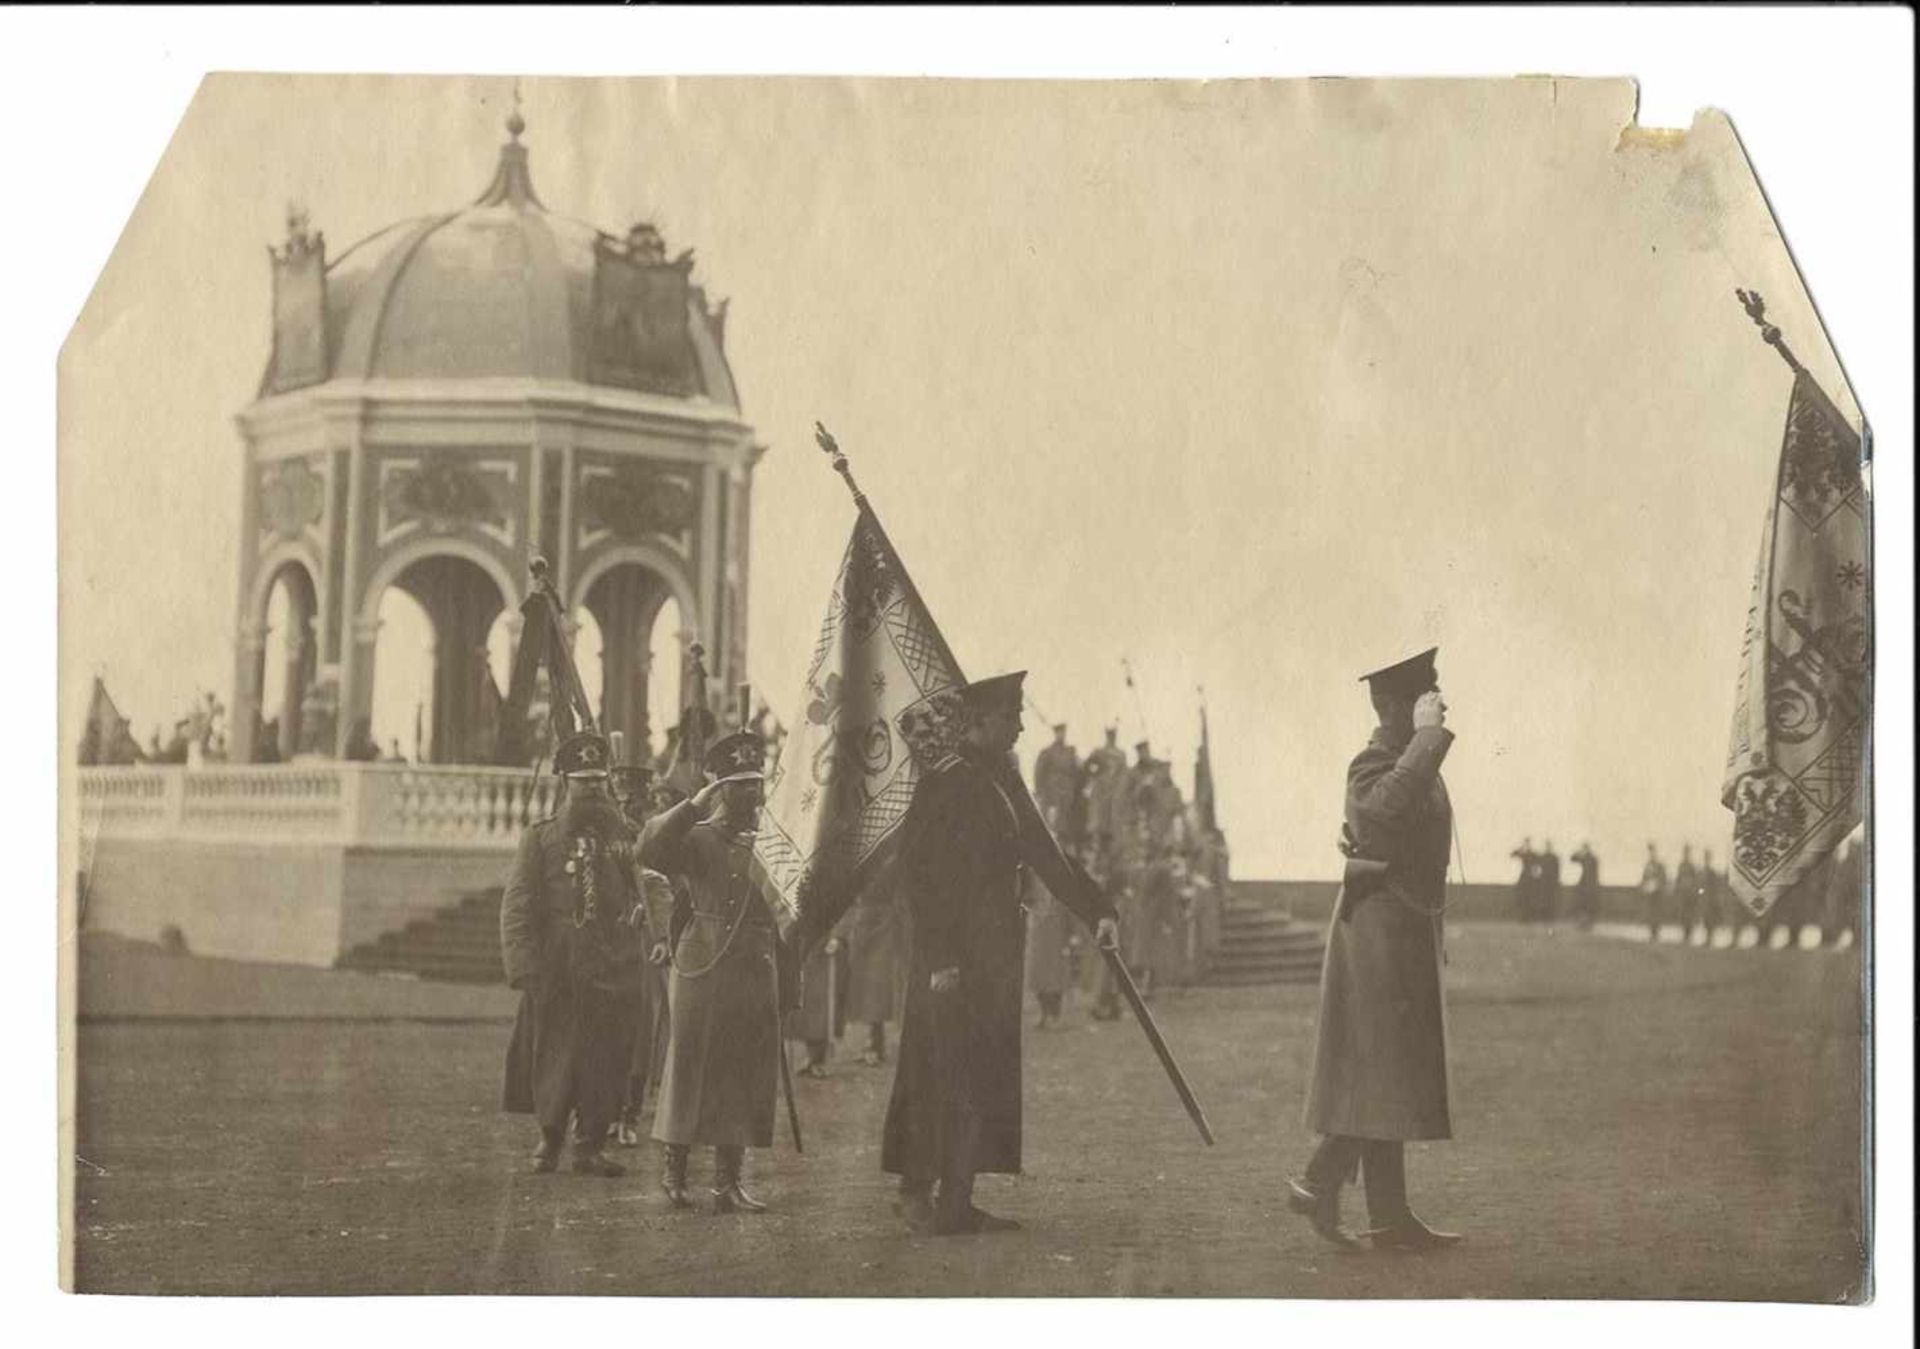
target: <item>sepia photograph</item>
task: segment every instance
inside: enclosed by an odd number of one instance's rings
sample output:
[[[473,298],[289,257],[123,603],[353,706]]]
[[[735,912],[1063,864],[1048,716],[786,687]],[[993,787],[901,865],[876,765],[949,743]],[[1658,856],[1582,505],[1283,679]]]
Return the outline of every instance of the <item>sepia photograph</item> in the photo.
[[[1771,195],[1737,104],[1648,125],[1634,74],[1021,79],[827,73],[568,75],[490,61],[441,75],[209,69],[194,88],[60,346],[57,373],[59,1271],[66,1292],[149,1296],[640,1295],[657,1298],[1539,1300],[1867,1305],[1876,1299],[1878,1230],[1912,1215],[1876,1206],[1875,1066],[1875,980],[1884,869],[1875,769],[1912,757],[1875,714],[1911,694],[1911,635],[1876,587],[1912,557],[1881,539],[1874,411],[1904,389],[1866,387],[1791,248],[1794,201]]]

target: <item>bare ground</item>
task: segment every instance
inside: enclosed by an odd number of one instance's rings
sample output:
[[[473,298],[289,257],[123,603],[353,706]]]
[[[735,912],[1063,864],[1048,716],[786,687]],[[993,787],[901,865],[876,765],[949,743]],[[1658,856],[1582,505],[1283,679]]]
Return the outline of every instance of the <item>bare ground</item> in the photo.
[[[786,1140],[749,1158],[749,1185],[775,1208],[757,1217],[669,1213],[654,1187],[654,1148],[624,1154],[635,1170],[619,1180],[526,1174],[530,1122],[496,1112],[503,1020],[90,1020],[79,1029],[75,1282],[82,1291],[145,1293],[507,1293],[1639,1298],[1845,1300],[1861,1287],[1859,953],[1656,948],[1564,932],[1462,924],[1449,935],[1456,1141],[1410,1149],[1413,1202],[1431,1221],[1469,1234],[1459,1249],[1421,1257],[1337,1256],[1283,1208],[1282,1187],[1312,1144],[1298,1124],[1314,1014],[1312,988],[1194,990],[1156,1005],[1221,1142],[1203,1147],[1133,1024],[1093,1024],[1071,1006],[1066,1029],[1028,1036],[1026,1176],[981,1179],[979,1202],[1028,1224],[1015,1235],[942,1239],[909,1236],[892,1213],[876,1147],[890,1070],[861,1069],[843,1055],[829,1081],[797,1083],[808,1151],[797,1157]],[[406,1004],[426,1016],[430,990]]]

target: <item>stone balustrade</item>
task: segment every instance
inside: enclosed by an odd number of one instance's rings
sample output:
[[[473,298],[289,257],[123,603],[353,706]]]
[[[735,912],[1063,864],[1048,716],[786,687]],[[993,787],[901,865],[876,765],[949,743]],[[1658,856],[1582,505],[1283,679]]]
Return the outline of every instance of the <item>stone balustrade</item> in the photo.
[[[77,770],[79,821],[85,843],[114,838],[232,840],[253,843],[318,843],[349,847],[513,849],[524,824],[552,812],[556,790],[554,779],[517,769],[318,761],[279,765],[90,767]]]

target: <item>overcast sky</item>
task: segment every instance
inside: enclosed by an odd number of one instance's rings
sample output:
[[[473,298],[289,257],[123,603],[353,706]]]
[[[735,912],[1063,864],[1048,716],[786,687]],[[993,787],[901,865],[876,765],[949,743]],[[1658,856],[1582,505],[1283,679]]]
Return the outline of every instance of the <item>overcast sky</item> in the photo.
[[[1635,98],[1627,82],[1092,84],[544,81],[523,86],[534,181],[548,207],[613,230],[650,216],[729,310],[728,351],[749,418],[770,448],[756,479],[749,660],[754,678],[788,720],[853,512],[809,435],[816,417],[833,428],[968,671],[1031,668],[1030,693],[1086,749],[1107,721],[1173,755],[1186,784],[1205,685],[1223,816],[1241,875],[1331,876],[1345,765],[1370,731],[1363,670],[1435,643],[1459,741],[1448,764],[1469,880],[1506,880],[1520,836],[1592,843],[1627,881],[1648,838],[1723,848],[1730,828],[1717,801],[1743,617],[1790,383],[1732,298],[1736,284],[1760,289],[1801,357],[1849,414],[1854,408],[1729,124],[1705,114],[1685,137],[1625,137]],[[287,199],[304,200],[332,255],[390,221],[464,205],[491,177],[510,82],[224,77],[204,86],[146,192],[62,362],[61,519],[65,744],[75,742],[88,678],[98,669],[140,733],[173,720],[197,687],[231,695],[241,449],[230,419],[254,394],[269,340],[266,246],[280,238]]]

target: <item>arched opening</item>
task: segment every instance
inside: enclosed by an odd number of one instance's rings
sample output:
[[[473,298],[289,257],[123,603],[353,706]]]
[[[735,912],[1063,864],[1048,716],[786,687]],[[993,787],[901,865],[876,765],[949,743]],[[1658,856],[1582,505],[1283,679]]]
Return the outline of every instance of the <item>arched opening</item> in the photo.
[[[381,596],[378,607],[379,628],[368,738],[383,758],[425,763],[431,748],[435,638],[432,620],[423,606],[404,590],[390,586]]]
[[[584,686],[606,732],[621,731],[627,741],[630,760],[650,758],[660,750],[665,731],[679,719],[681,610],[670,585],[659,573],[639,562],[626,561],[606,569],[589,584],[577,618],[576,655]],[[597,640],[587,643],[588,619]]]
[[[653,732],[649,755],[663,752],[666,731],[678,723],[682,714],[682,694],[686,636],[679,601],[669,594],[659,608],[653,623],[649,641],[650,662],[647,695],[648,723]]]
[[[574,663],[588,706],[594,709],[595,715],[601,721],[603,730],[615,729],[605,725],[605,710],[603,699],[605,680],[603,665],[605,638],[600,624],[592,610],[582,607],[574,610],[570,617],[573,627],[572,651]]]
[[[476,764],[492,762],[498,740],[502,693],[497,653],[506,603],[495,580],[483,568],[462,556],[444,555],[421,558],[400,572],[379,598],[369,724],[349,731],[350,752],[361,758],[393,754],[397,742],[404,757],[432,764]],[[511,625],[505,626],[510,657]]]
[[[318,608],[314,583],[304,564],[290,560],[276,568],[269,586],[262,619],[264,639],[253,681],[260,694],[252,740],[255,762],[286,761],[302,748],[302,710],[317,670],[317,639],[314,626]]]

